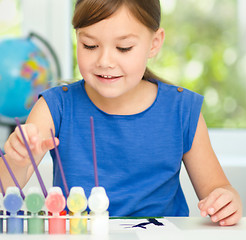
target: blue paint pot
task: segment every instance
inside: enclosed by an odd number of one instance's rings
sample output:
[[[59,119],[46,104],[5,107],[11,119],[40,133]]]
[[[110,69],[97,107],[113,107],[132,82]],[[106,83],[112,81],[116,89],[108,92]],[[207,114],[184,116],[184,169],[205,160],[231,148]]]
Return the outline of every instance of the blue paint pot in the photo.
[[[23,204],[23,200],[20,194],[20,192],[18,188],[16,187],[9,187],[6,192],[5,196],[3,200],[3,205],[6,210],[11,214],[16,214],[21,208]]]
[[[24,230],[23,224],[24,220],[23,216],[22,218],[12,217],[10,214],[10,217],[6,219],[6,232],[9,234],[21,234],[25,231]],[[19,211],[17,215],[18,216],[24,215],[24,212],[23,211]]]

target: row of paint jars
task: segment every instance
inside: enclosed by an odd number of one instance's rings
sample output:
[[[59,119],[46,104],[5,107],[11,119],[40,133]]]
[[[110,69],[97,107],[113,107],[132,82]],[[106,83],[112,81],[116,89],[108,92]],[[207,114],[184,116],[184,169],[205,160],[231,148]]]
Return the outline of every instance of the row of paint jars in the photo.
[[[46,232],[45,227],[45,220],[48,219],[48,234],[66,234],[66,220],[69,219],[69,230],[70,234],[84,234],[88,232],[95,235],[100,234],[100,235],[108,233],[108,224],[109,214],[107,210],[109,205],[109,200],[103,187],[96,187],[92,188],[91,193],[87,201],[83,187],[72,187],[66,201],[60,187],[53,187],[49,189],[46,199],[39,188],[35,187],[31,187],[28,191],[27,195],[24,200],[20,194],[20,190],[16,187],[8,187],[5,195],[0,202],[0,211],[2,207],[0,219],[0,232],[4,232],[3,225],[3,219],[6,219],[6,233],[16,233],[20,234],[24,232],[23,222],[26,218],[27,222],[27,233],[32,234],[42,234]],[[70,214],[67,217],[67,211],[64,211],[66,204]],[[86,210],[88,205],[90,210],[89,217]],[[90,228],[87,227],[87,220],[90,219]],[[24,214],[23,208],[27,210],[27,214]],[[3,214],[7,211],[8,214]]]

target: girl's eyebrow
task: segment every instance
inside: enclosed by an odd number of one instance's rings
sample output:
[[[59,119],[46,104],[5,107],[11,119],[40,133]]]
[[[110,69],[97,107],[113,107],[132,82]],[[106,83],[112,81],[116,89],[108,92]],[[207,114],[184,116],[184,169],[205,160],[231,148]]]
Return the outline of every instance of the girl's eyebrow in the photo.
[[[135,34],[126,34],[128,35],[124,35],[117,38],[117,40],[123,40],[131,38],[139,38],[139,36]]]
[[[79,37],[85,37],[93,39],[95,39],[97,38],[85,32],[81,31],[78,33]]]
[[[123,35],[116,38],[116,40],[123,40],[131,38],[135,38],[138,39],[139,37],[138,35],[131,33],[129,34]],[[83,31],[81,31],[78,33],[79,37],[85,37],[96,40],[98,38],[96,37],[91,35]]]

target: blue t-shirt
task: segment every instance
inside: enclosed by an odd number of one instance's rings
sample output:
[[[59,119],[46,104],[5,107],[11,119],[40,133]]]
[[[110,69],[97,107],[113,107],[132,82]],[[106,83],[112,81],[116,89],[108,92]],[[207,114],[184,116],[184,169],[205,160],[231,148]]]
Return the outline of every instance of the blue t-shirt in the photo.
[[[183,154],[189,151],[192,145],[203,100],[202,96],[196,93],[157,81],[158,87],[157,97],[152,105],[141,113],[130,115],[112,115],[104,112],[95,106],[89,98],[84,87],[84,80],[65,86],[56,87],[45,91],[42,95],[47,103],[54,121],[56,135],[60,141],[59,150],[69,189],[73,186],[82,186],[88,198],[95,183],[94,176],[90,122],[91,115],[94,119],[99,184],[105,188],[110,201],[109,212],[110,216],[188,216],[189,212],[187,204],[180,185],[179,176]],[[61,176],[53,149],[51,153],[54,165],[53,185],[63,187]]]

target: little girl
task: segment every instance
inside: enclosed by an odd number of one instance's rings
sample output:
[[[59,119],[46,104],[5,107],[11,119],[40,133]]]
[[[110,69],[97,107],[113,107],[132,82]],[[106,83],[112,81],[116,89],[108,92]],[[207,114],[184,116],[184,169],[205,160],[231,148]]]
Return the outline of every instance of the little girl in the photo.
[[[158,53],[164,41],[164,31],[160,26],[160,4],[158,0],[78,0],[75,7],[73,22],[77,37],[77,54],[78,64],[83,80],[64,86],[56,87],[41,93],[39,100],[33,108],[23,128],[38,165],[46,152],[50,149],[54,164],[54,185],[62,187],[62,182],[50,135],[50,129],[54,130],[69,188],[73,186],[82,186],[88,196],[94,182],[90,128],[90,116],[94,116],[95,126],[99,182],[106,190],[110,200],[109,212],[111,216],[189,216],[189,210],[180,185],[179,176],[182,160],[186,168],[200,201],[198,205],[202,216],[210,215],[212,221],[224,225],[234,225],[240,220],[242,213],[240,197],[227,180],[211,146],[206,125],[201,112],[203,97],[191,91],[165,83],[152,74],[146,67],[147,61]],[[19,183],[24,186],[33,172],[30,161],[19,131],[17,129],[10,136],[5,145],[6,157],[18,179]],[[1,175],[5,188],[13,183],[1,160],[0,167]]]

